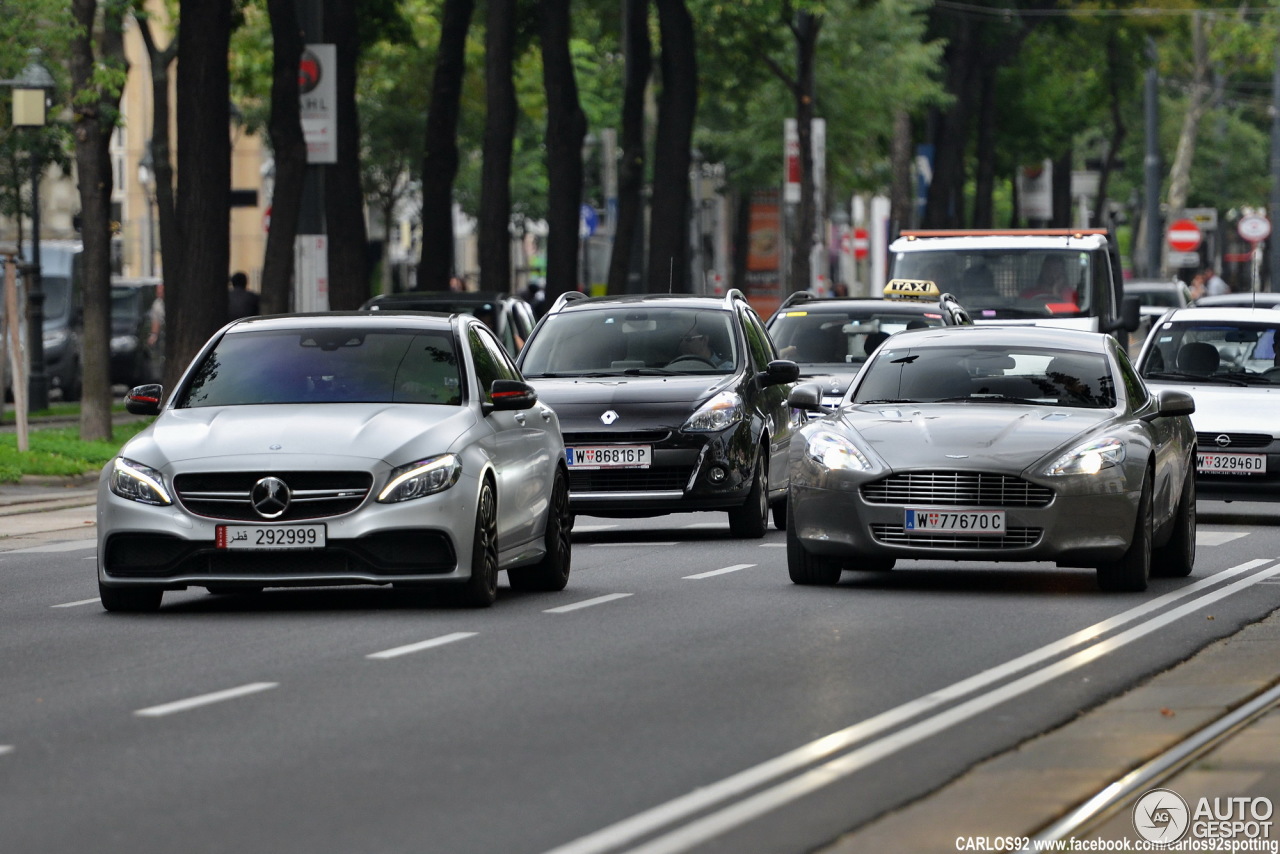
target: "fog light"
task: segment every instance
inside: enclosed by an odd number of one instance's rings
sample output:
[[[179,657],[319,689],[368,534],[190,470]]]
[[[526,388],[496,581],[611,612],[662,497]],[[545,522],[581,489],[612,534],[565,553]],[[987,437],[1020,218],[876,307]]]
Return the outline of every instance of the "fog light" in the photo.
[[[710,469],[708,473],[708,478],[712,484],[719,484],[724,482],[727,476],[726,470],[718,466],[715,466]]]

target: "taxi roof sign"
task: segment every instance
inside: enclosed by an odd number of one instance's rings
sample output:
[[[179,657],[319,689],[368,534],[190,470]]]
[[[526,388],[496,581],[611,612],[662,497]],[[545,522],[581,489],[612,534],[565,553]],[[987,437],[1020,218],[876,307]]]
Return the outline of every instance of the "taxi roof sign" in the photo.
[[[891,279],[882,291],[886,299],[895,299],[936,301],[942,296],[935,282],[931,280],[907,279]]]

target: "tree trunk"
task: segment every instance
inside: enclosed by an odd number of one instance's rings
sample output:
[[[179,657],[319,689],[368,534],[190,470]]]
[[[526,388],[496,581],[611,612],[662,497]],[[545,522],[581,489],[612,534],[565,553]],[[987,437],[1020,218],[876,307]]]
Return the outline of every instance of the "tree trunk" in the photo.
[[[997,149],[997,106],[995,88],[997,69],[995,65],[982,63],[979,74],[978,117],[975,143],[975,173],[972,227],[986,229],[993,228],[994,222],[995,156]]]
[[[263,315],[289,311],[294,270],[295,250],[307,164],[307,148],[301,125],[298,69],[304,46],[296,13],[295,0],[268,0],[273,40],[273,73],[269,129],[275,165],[270,221],[264,258],[261,288],[261,308]]]
[[[517,107],[513,77],[513,66],[516,13],[516,0],[489,0],[486,42],[487,119],[484,135],[479,231],[480,283],[481,290],[508,293],[511,288],[511,240],[509,231],[511,200],[510,175]],[[552,286],[561,284],[549,282],[548,296]]]
[[[631,273],[638,266],[638,282],[643,283],[643,253],[634,251],[644,229],[644,212],[643,192],[646,164],[644,130],[644,110],[645,94],[652,69],[652,60],[648,24],[649,0],[624,0],[623,36],[625,59],[618,193],[618,216],[614,231],[614,242],[608,277],[608,294],[621,295],[633,290]]]
[[[230,0],[182,0],[178,42],[177,117],[178,141],[176,206],[178,237],[184,248],[180,269],[166,269],[166,333],[178,371],[185,367],[226,320],[228,308],[230,150],[228,56],[231,13]]]
[[[546,138],[549,187],[548,193],[547,286],[544,299],[552,301],[565,291],[567,285],[578,280],[579,208],[583,187],[582,148],[587,122],[580,104],[570,49],[571,24],[569,3],[558,0],[547,0],[541,4],[541,35],[544,83],[548,112]]]
[[[369,251],[361,173],[360,130],[356,97],[357,71],[360,56],[358,6],[350,0],[326,0],[324,10],[326,37],[336,45],[337,75],[336,86],[338,159],[328,169],[324,186],[328,244],[329,308],[333,310],[355,310],[370,296]]]
[[[649,292],[688,292],[689,202],[691,143],[698,99],[696,49],[693,24],[684,0],[655,0],[659,15],[661,47],[661,92],[658,103],[658,116],[654,149],[654,169],[648,273]]]
[[[123,8],[112,4],[104,14],[100,27],[96,26],[97,0],[73,0],[72,11],[79,26],[73,39],[70,62],[72,84],[77,96],[73,101],[75,150],[81,208],[83,254],[83,322],[81,370],[83,392],[80,417],[80,437],[85,440],[103,440],[111,438],[110,342],[111,338],[110,291],[111,196],[113,187],[110,144],[121,93],[101,86],[94,78],[100,67],[112,68],[123,74],[126,67],[122,40]],[[94,33],[98,31],[98,49],[95,56]]]
[[[1212,89],[1209,80],[1209,60],[1201,14],[1197,13],[1192,21],[1193,74],[1186,100],[1186,108],[1181,127],[1173,163],[1170,169],[1170,182],[1167,200],[1167,222],[1171,222],[1181,216],[1186,204],[1189,189],[1191,168],[1196,146],[1196,137],[1199,125],[1207,110]]]
[[[462,84],[465,73],[465,51],[467,35],[474,8],[474,0],[445,0],[425,134],[425,152],[422,180],[422,252],[417,274],[417,288],[421,290],[447,290],[449,278],[454,274],[453,191],[459,163],[457,132]]]
[[[911,227],[913,220],[914,196],[911,171],[913,150],[912,141],[912,129],[910,115],[904,110],[896,110],[894,116],[894,131],[891,147],[891,171],[890,212],[891,232],[894,237],[902,230]]]
[[[817,37],[822,25],[822,18],[808,12],[796,13],[793,29],[796,46],[796,77],[793,89],[797,126],[800,166],[800,199],[795,216],[794,233],[790,242],[792,249],[788,290],[792,292],[809,289],[813,277],[812,262],[817,235],[812,124],[815,116],[815,89],[814,80]]]
[[[162,51],[157,47],[149,21],[145,16],[135,15],[147,50],[151,69],[152,111],[150,145],[160,237],[162,272],[166,279],[174,279],[183,266],[183,247],[179,235],[174,188],[174,177],[170,136],[170,73],[177,50],[177,34]],[[162,340],[164,368],[161,381],[166,388],[172,388],[184,367],[175,356],[173,335],[165,334]],[[176,304],[181,292],[177,286],[166,286],[164,300],[166,317],[174,317],[177,311]]]

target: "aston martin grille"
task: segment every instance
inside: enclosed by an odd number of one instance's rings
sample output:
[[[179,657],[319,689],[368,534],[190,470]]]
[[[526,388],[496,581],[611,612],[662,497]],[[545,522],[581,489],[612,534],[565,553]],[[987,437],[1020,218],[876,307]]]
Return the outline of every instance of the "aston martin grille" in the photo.
[[[1027,548],[1036,544],[1042,533],[1041,528],[1009,528],[1004,536],[969,536],[940,533],[925,534],[905,531],[902,525],[872,524],[873,538],[878,542],[890,545],[904,545],[919,549],[960,550],[990,550]]]
[[[920,504],[934,506],[1005,507],[1038,507],[1048,505],[1054,496],[1050,489],[1013,476],[976,472],[913,472],[892,475],[886,478],[862,485],[861,494],[866,502],[880,504]]]
[[[266,476],[276,477],[288,487],[290,494],[287,510],[271,521],[279,522],[330,517],[353,511],[365,500],[372,486],[372,475],[366,472],[260,472],[194,473],[178,475],[174,482],[178,500],[192,513],[210,518],[260,522],[264,519],[253,509],[252,494],[254,485]]]

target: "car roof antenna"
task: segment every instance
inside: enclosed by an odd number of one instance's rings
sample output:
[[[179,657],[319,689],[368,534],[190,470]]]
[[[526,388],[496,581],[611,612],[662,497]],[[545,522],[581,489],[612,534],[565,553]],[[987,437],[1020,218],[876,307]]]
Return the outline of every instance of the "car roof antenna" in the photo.
[[[674,260],[674,256],[669,257],[669,287],[668,291],[669,295],[673,293],[673,278]]]

